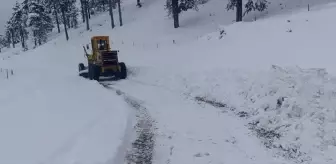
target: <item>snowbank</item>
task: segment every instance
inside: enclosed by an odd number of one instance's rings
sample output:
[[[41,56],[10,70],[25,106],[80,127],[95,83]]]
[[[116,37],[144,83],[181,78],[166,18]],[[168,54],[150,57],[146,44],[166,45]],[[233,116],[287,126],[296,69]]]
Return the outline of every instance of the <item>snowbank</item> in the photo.
[[[67,163],[72,164],[77,162],[82,164],[103,163],[113,160],[118,148],[122,143],[125,130],[127,125],[128,107],[122,98],[108,91],[102,86],[96,82],[84,79],[78,76],[77,69],[78,63],[85,59],[82,54],[81,45],[77,45],[78,40],[73,40],[66,43],[62,40],[55,40],[52,42],[48,43],[43,46],[12,57],[10,59],[0,61],[1,67],[14,70],[14,75],[9,76],[9,79],[3,78],[4,74],[0,72],[0,127],[1,131],[0,142],[0,163],[10,163],[14,164],[25,163],[29,164],[46,163]]]
[[[336,80],[335,76],[328,74],[325,69],[304,69],[297,67],[284,68],[277,66],[273,66],[269,70],[259,71],[250,71],[234,69],[213,69],[200,72],[178,73],[172,73],[168,71],[147,69],[143,68],[133,71],[135,76],[130,79],[130,83],[138,88],[151,88],[156,92],[160,93],[159,90],[164,90],[177,95],[184,95],[187,99],[199,102],[209,111],[209,105],[217,108],[224,113],[242,121],[246,125],[246,129],[249,133],[258,138],[265,149],[271,149],[274,156],[281,157],[290,161],[302,163],[332,163],[336,160],[333,155],[335,152],[335,124],[336,117],[335,106]],[[196,115],[197,111],[191,111],[183,116],[190,119],[194,117],[200,117],[205,119],[204,114],[201,116]],[[160,99],[165,98],[167,102],[172,101],[167,97],[161,95]],[[213,120],[213,116],[209,116],[208,121]],[[227,125],[222,125],[221,128],[227,128]],[[209,126],[216,126],[209,123]],[[133,92],[131,88],[129,92]]]
[[[334,163],[336,159],[333,155],[335,151],[335,128],[336,113],[334,108],[335,104],[336,72],[333,61],[336,50],[333,42],[335,35],[336,22],[332,18],[336,11],[334,3],[324,6],[325,10],[304,11],[296,15],[281,16],[251,23],[239,23],[224,27],[225,33],[221,39],[219,31],[208,35],[199,40],[181,45],[173,45],[168,47],[142,51],[136,48],[126,50],[136,52],[141,58],[134,59],[134,55],[123,56],[133,68],[130,80],[138,84],[166,90],[204,102],[240,119],[244,122],[250,133],[259,138],[265,149],[271,149],[274,156],[282,157],[292,162],[307,163]]]
[[[63,78],[57,76],[58,79],[46,76],[41,73],[41,75],[28,74],[28,76],[23,76],[18,74],[6,81],[0,80],[0,91],[0,127],[1,131],[0,142],[1,146],[0,151],[0,163],[23,163],[34,164],[43,162],[50,163],[72,163],[77,162],[84,163],[105,162],[113,158],[117,148],[121,143],[124,131],[126,127],[126,120],[128,113],[128,108],[125,104],[122,99],[108,92],[99,85],[93,82],[88,82],[78,77],[73,77]]]
[[[218,77],[219,73],[212,73],[218,75],[212,76],[200,77],[194,76],[188,80],[186,87],[191,89],[187,90],[192,97],[202,97],[208,104],[213,105],[212,102],[222,105],[218,107],[227,112],[231,112],[238,117],[246,118],[247,124],[251,131],[260,138],[265,147],[274,150],[276,155],[298,162],[329,163],[335,162],[334,154],[335,152],[335,127],[336,113],[334,107],[336,102],[335,97],[336,80],[335,77],[328,75],[325,70],[320,69],[283,68],[274,66],[269,72],[247,73],[236,71],[226,71],[224,78]]]

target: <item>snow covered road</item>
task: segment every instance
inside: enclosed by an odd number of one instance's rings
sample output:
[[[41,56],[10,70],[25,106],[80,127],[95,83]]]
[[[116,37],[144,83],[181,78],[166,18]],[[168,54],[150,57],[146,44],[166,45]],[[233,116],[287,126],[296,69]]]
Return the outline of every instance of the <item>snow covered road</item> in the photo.
[[[133,109],[129,117],[134,119],[129,119],[129,124],[133,121],[133,130],[128,127],[124,134],[125,136],[123,140],[123,143],[116,156],[117,160],[112,163],[122,163],[122,161],[126,161],[128,163],[142,163],[151,164],[153,156],[155,141],[155,133],[154,135],[156,129],[155,125],[156,121],[152,118],[147,108],[144,106],[142,101],[108,84],[101,83],[104,87],[114,92],[118,95],[123,97],[126,103]]]
[[[112,84],[111,87],[133,96],[142,101],[142,105],[146,107],[155,120],[158,120],[157,125],[155,153],[153,159],[153,163],[193,163],[197,164],[210,163],[238,163],[258,164],[262,163],[273,164],[282,163],[277,159],[272,157],[262,146],[254,136],[248,134],[248,130],[241,121],[208,105],[204,106],[198,104],[195,100],[185,96],[182,92],[173,91],[160,87],[154,86],[150,84],[145,84],[131,79]]]

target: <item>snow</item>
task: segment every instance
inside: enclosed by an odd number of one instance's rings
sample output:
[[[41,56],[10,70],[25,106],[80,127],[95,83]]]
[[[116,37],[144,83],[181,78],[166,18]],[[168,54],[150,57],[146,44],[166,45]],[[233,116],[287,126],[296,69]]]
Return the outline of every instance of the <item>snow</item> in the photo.
[[[259,145],[253,137],[247,137],[246,129],[243,123],[233,117],[220,113],[211,107],[204,109],[196,103],[188,100],[182,95],[163,88],[146,85],[131,80],[113,85],[129,94],[139,97],[146,103],[144,104],[158,121],[159,128],[156,139],[159,144],[155,153],[154,163],[231,163],[233,160],[236,163],[280,163],[282,160],[274,159]],[[224,126],[226,125],[235,125],[233,126]],[[143,95],[144,91],[147,95]]]
[[[235,151],[242,149],[250,156],[257,158],[256,163],[264,162],[269,163],[284,162],[266,158],[274,156],[278,159],[285,159],[287,163],[295,162],[304,163],[334,163],[335,143],[335,111],[334,107],[335,69],[333,62],[335,49],[331,43],[336,34],[332,32],[335,26],[332,16],[335,12],[335,4],[328,4],[322,9],[315,9],[311,11],[306,11],[293,15],[284,15],[248,23],[246,22],[220,27],[225,30],[226,35],[219,39],[220,31],[205,35],[194,41],[183,44],[173,44],[163,47],[148,49],[137,46],[125,48],[125,60],[134,67],[132,71],[132,77],[126,82],[113,84],[118,88],[142,98],[159,118],[160,127],[165,133],[161,142],[165,144],[158,156],[173,163],[224,162],[229,157],[229,161],[241,159],[241,163],[250,163],[254,160],[238,156],[236,152],[223,159],[227,153],[216,155],[216,152],[234,152],[224,144],[220,144],[221,150],[217,150],[208,144],[197,143],[210,138],[231,138],[225,134],[218,132],[222,127],[228,133],[233,129],[244,129],[233,137],[238,138]],[[178,95],[185,95],[178,100],[187,99],[191,101],[196,97],[203,97],[207,100],[214,101],[227,105],[229,109],[222,109],[211,111],[210,104],[204,105],[206,112],[199,112],[197,107],[181,105],[177,99]],[[255,142],[246,137],[239,139],[244,133],[248,133],[250,137],[258,138],[261,145],[252,145],[254,151],[249,151],[246,145]],[[249,117],[241,120],[240,124],[244,124],[243,128],[231,118],[240,119],[242,113],[246,113]],[[231,119],[225,118],[215,121],[220,112],[229,113]],[[208,153],[213,155],[197,158],[192,156],[199,153]],[[171,146],[178,149],[176,156],[169,155]],[[263,152],[269,148],[271,154],[263,156]],[[278,107],[276,102],[284,97],[282,104]],[[160,89],[173,94],[168,96],[160,91]],[[141,56],[141,60],[135,57],[132,52],[136,52],[136,56]],[[179,139],[168,139],[176,135]],[[200,149],[196,148],[198,144],[202,145]],[[256,121],[261,122],[253,127]],[[266,135],[276,135],[270,138]],[[286,32],[291,28],[293,32]],[[153,93],[147,95],[153,89]],[[281,137],[277,138],[278,133]]]
[[[226,1],[211,0],[197,11],[189,11],[181,14],[181,28],[177,29],[172,28],[172,19],[165,18],[166,13],[163,9],[164,1],[144,1],[142,8],[137,8],[134,1],[123,1],[124,26],[111,29],[108,12],[95,16],[90,20],[92,31],[86,31],[84,23],[77,29],[70,29],[70,40],[66,42],[63,34],[54,34],[49,42],[42,46],[24,52],[18,49],[8,49],[0,55],[0,68],[14,70],[7,80],[5,72],[0,72],[0,163],[27,164],[47,163],[52,164],[64,163],[69,164],[121,163],[135,138],[133,125],[139,118],[134,109],[137,105],[143,107],[155,121],[156,126],[155,135],[154,163],[217,163],[282,164],[299,163],[324,164],[335,163],[335,114],[336,70],[333,62],[335,49],[333,45],[336,23],[333,18],[336,11],[335,4],[327,0],[286,1],[272,0],[268,12],[258,13],[253,11],[240,23],[233,23],[235,11],[224,11]],[[112,42],[112,48],[120,50],[120,60],[126,63],[129,69],[129,78],[116,82],[107,81],[108,87],[104,87],[97,82],[78,77],[77,64],[85,61],[82,45],[88,44],[92,35],[109,35]],[[139,104],[130,104],[130,99]],[[310,11],[306,8],[309,3]],[[116,19],[118,14],[115,10]]]
[[[12,69],[15,73],[8,78],[1,78],[0,83],[0,102],[1,106],[0,115],[0,127],[1,131],[0,142],[0,163],[26,163],[30,164],[43,163],[67,163],[71,164],[76,162],[86,164],[111,161],[122,143],[124,132],[128,125],[127,120],[129,110],[127,104],[119,97],[109,92],[96,82],[83,79],[79,77],[76,71],[78,60],[83,57],[77,52],[82,48],[73,41],[74,49],[68,48],[60,54],[60,47],[56,46],[51,42],[38,49],[25,52],[3,61],[1,65],[4,69]]]

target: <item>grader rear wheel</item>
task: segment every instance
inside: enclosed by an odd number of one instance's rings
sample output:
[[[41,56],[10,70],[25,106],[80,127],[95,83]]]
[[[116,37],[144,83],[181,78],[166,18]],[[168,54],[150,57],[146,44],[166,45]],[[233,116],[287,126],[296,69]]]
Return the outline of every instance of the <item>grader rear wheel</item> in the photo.
[[[127,77],[127,70],[126,66],[124,62],[121,62],[119,63],[120,67],[120,72],[118,74],[118,78],[122,79],[126,79]]]

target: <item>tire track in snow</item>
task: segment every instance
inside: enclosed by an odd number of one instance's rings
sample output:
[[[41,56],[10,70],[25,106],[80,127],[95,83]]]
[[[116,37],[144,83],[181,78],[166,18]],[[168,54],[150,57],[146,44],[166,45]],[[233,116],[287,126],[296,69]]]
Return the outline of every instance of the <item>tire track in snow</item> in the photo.
[[[146,107],[141,104],[144,103],[140,100],[130,96],[120,90],[117,89],[108,84],[100,83],[106,88],[115,91],[118,96],[123,96],[124,100],[135,110],[136,124],[134,128],[136,132],[136,137],[132,142],[130,150],[126,150],[130,145],[126,143],[131,140],[130,135],[130,129],[126,129],[125,136],[123,143],[119,149],[118,153],[113,163],[122,163],[121,157],[124,157],[124,160],[126,160],[127,164],[151,164],[152,162],[153,155],[155,143],[155,121],[150,115]]]
[[[172,102],[164,105],[169,105],[169,108],[184,108],[187,112],[184,114],[180,114],[187,116],[192,112],[197,111],[200,117],[197,115],[191,119],[191,123],[183,125],[185,130],[197,134],[195,136],[199,142],[193,143],[193,147],[198,148],[202,145],[207,147],[208,151],[212,154],[217,154],[205,158],[210,158],[208,162],[222,158],[222,156],[218,154],[218,149],[224,151],[228,151],[227,159],[231,158],[231,155],[239,154],[239,161],[243,162],[256,163],[264,161],[260,163],[282,163],[277,160],[270,158],[270,156],[258,143],[256,138],[246,139],[247,132],[239,129],[248,130],[244,124],[239,120],[227,115],[222,115],[216,110],[205,111],[203,110],[197,110],[200,104],[199,100],[203,100],[212,106],[206,107],[209,109],[224,108],[227,110],[233,110],[235,109],[227,104],[224,104],[208,101],[199,97],[195,97],[192,95],[176,89],[171,89],[168,87],[135,80],[126,80],[125,83],[118,85],[120,83],[111,83],[107,82],[105,86],[112,86],[116,85],[127,90],[131,86],[128,93],[132,93],[138,97],[144,96],[143,98],[146,102],[151,103],[158,101],[158,106],[162,105],[157,97],[159,92],[160,97],[169,97],[173,98]],[[204,156],[201,152],[205,150],[201,149],[197,151],[200,151],[194,155],[193,159],[189,159],[188,157],[181,157],[181,152],[189,155],[190,151],[187,145],[176,145],[176,143],[172,144],[170,140],[173,139],[176,141],[190,142],[189,138],[180,137],[175,139],[175,130],[180,128],[179,125],[175,126],[176,125],[170,125],[171,120],[162,119],[160,115],[155,116],[160,119],[160,123],[163,123],[163,129],[167,128],[164,123],[168,124],[169,129],[175,129],[172,134],[167,134],[169,140],[162,143],[158,137],[158,155],[162,150],[162,154],[168,153],[168,159],[163,161],[158,160],[162,163],[170,164],[174,160],[173,162],[187,160],[192,161],[196,158]],[[218,137],[218,130],[211,130],[211,128],[205,128],[203,127],[209,123],[206,120],[204,123],[204,118],[212,118],[210,126],[224,124],[228,121],[221,121],[223,120],[230,120],[229,122],[236,125],[234,127],[228,126],[221,127],[222,131],[226,131],[223,134],[219,133],[221,137]],[[211,144],[207,145],[202,142],[207,140],[208,136],[205,136],[200,132],[199,127],[204,128],[200,130],[211,134]],[[182,117],[178,118],[177,115],[171,114],[168,110],[162,115],[168,115],[177,116],[173,119],[183,120],[186,119]],[[224,146],[229,148],[215,148],[218,142]],[[227,138],[224,143],[220,143],[222,137]],[[175,153],[173,158],[173,150],[177,149],[179,153]],[[170,107],[173,102],[178,104]],[[184,134],[184,131],[180,131],[179,134]],[[167,147],[165,146],[160,149],[162,145],[167,145]],[[243,148],[248,145],[248,149]],[[167,109],[166,106],[161,109]],[[254,147],[258,150],[256,153]],[[175,112],[183,112],[183,110]],[[229,151],[230,148],[234,151]],[[117,93],[119,91],[115,89]],[[145,95],[141,93],[146,93]],[[206,157],[207,152],[205,152]],[[153,89],[155,88],[160,90]]]

